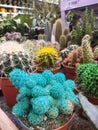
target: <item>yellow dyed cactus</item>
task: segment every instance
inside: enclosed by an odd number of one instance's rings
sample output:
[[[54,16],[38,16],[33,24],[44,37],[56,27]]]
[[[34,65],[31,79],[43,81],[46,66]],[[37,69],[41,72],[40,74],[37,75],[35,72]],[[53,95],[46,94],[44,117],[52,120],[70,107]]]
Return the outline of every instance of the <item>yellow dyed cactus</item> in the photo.
[[[48,68],[52,67],[56,64],[59,59],[59,53],[54,47],[48,46],[46,47],[42,47],[42,48],[37,50],[35,56],[36,54],[36,61],[40,67],[44,68]]]

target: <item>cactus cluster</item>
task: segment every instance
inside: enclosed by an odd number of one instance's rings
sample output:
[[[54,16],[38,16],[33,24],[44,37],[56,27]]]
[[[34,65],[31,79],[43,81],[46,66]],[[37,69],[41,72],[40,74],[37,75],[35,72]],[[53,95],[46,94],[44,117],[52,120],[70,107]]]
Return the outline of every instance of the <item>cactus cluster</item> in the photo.
[[[33,65],[32,60],[29,54],[28,55],[26,51],[25,53],[25,51],[18,43],[14,42],[5,42],[7,43],[3,43],[0,47],[1,48],[0,57],[0,75],[4,77],[7,77],[9,72],[13,70],[15,68],[19,68],[25,70],[27,72],[33,72],[33,67],[32,67]]]
[[[67,65],[75,67],[79,66],[81,63],[96,63],[96,61],[94,59],[94,55],[98,53],[94,53],[97,52],[96,50],[93,54],[90,44],[91,42],[90,41],[91,37],[89,35],[85,35],[82,39],[82,45],[76,48],[75,50],[71,51],[71,50],[70,46],[66,48],[70,48],[68,49],[72,52],[68,53],[67,59],[66,57],[63,62],[66,66]]]
[[[40,49],[36,51],[36,61],[38,62],[38,66],[44,69],[44,68],[48,68],[52,67],[56,64],[59,59],[59,54],[57,50],[53,47],[49,46],[45,47],[43,47]]]
[[[68,54],[67,58],[64,59],[63,64],[66,65],[73,67],[77,67],[77,66],[81,64],[79,63],[83,63],[83,58],[82,47],[76,47],[78,48],[72,51]]]
[[[50,70],[46,70],[43,72],[39,74],[38,73],[28,74],[22,70],[20,69],[14,69],[11,73],[10,71],[9,77],[10,81],[19,89],[19,93],[17,97],[17,103],[13,108],[13,114],[14,112],[18,117],[26,116],[30,124],[36,125],[44,121],[45,117],[48,117],[45,119],[52,118],[50,119],[58,118],[58,117],[60,113],[65,114],[70,114],[72,113],[74,109],[74,105],[78,103],[78,96],[74,94],[73,90],[75,86],[75,85],[74,81],[70,80],[66,80],[66,78],[64,74],[62,73],[53,74]],[[42,80],[43,78],[46,82],[43,86],[42,84],[43,80]],[[19,83],[18,81],[17,83],[19,77],[20,79]],[[32,82],[27,82],[30,81]],[[24,85],[21,84],[23,83]]]
[[[69,32],[68,26],[67,28],[66,26],[63,32],[60,36],[59,41],[61,50],[67,47],[68,45],[69,47],[69,43],[71,42],[71,34]]]
[[[90,63],[88,64],[84,64],[79,66],[77,70],[77,80],[81,82],[79,82],[81,88],[85,94],[93,96],[98,97],[98,90],[97,92],[98,88],[98,64],[94,64]]]
[[[62,57],[62,58],[66,58],[69,53],[74,50],[79,46],[77,45],[73,44],[75,45],[71,45],[64,49],[60,51],[60,53]]]

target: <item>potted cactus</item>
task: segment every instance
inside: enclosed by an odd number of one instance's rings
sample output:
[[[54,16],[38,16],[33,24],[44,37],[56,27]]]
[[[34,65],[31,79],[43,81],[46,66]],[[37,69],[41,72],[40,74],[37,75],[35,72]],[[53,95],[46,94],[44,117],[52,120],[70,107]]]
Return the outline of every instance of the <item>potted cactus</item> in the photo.
[[[82,91],[84,94],[85,95],[87,96],[88,100],[94,104],[98,105],[98,90],[97,92],[98,88],[98,80],[97,82],[98,78],[98,64],[94,64],[90,63],[88,64],[84,64],[80,65],[77,69],[77,83],[78,89]]]
[[[8,78],[8,76],[9,72],[13,70],[15,68],[19,68],[23,69],[27,72],[33,72],[32,63],[32,61],[29,55],[25,51],[22,47],[21,45],[16,42],[12,41],[12,42],[10,41],[8,42],[6,42],[0,45],[0,72],[0,85],[2,89],[2,91],[5,97],[6,101],[9,106],[13,106],[16,102],[16,96],[18,92],[18,91],[13,85]]]
[[[62,64],[64,69],[64,73],[66,74],[67,79],[71,79],[75,80],[76,78],[76,70],[77,66],[79,66],[82,62],[83,64],[83,58],[82,47],[78,47],[78,48],[72,51],[68,54],[67,58],[64,59]]]
[[[59,58],[60,58],[58,50],[51,46],[45,46],[47,47],[42,47],[42,48],[37,50],[35,54],[36,55],[35,59],[37,64],[37,68],[38,72],[41,72],[46,69],[49,69],[55,73],[59,71],[60,69]]]
[[[95,63],[95,62],[92,50],[90,46],[90,36],[89,35],[85,35],[82,40],[82,45],[80,46],[76,49],[72,51],[70,52],[72,53],[69,53],[67,58],[65,58],[63,62],[63,66],[65,71],[66,76],[68,72],[68,75],[69,73],[68,78],[75,79],[76,79],[76,69],[80,64],[87,63]],[[69,76],[73,75],[72,76],[72,77]]]
[[[55,74],[52,73],[52,71],[48,70],[43,71],[42,73],[38,73],[28,74],[24,71],[20,69],[14,69],[14,70],[10,72],[9,77],[12,83],[16,86],[19,91],[19,93],[17,96],[17,103],[12,109],[14,114],[18,117],[20,121],[27,130],[35,129],[42,130],[40,129],[51,130],[68,130],[69,124],[70,126],[71,121],[74,116],[73,112],[74,110],[75,104],[78,104],[78,95],[75,95],[73,91],[75,86],[75,82],[72,80],[66,80],[66,78],[64,74],[60,72]],[[67,116],[67,121],[66,119]]]

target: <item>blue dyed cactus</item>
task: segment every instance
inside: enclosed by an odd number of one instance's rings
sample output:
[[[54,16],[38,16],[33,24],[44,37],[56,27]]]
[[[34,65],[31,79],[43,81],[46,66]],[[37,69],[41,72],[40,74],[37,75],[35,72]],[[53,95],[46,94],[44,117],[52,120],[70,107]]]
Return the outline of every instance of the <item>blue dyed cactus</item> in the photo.
[[[75,82],[72,80],[66,80],[63,85],[64,85],[64,90],[67,91],[71,91],[69,90],[73,91],[75,87]]]
[[[31,124],[36,125],[43,121],[43,115],[39,115],[35,114],[32,110],[28,115],[28,120],[30,123]]]
[[[27,114],[28,111],[30,106],[29,102],[26,100],[22,101],[21,101],[14,105],[16,106],[13,107],[13,111],[12,109],[13,113],[14,113],[18,116],[22,116],[26,114]]]
[[[19,90],[19,94],[17,96],[17,103],[13,108],[13,113],[14,113],[18,116],[22,116],[26,115],[27,118],[30,124],[36,125],[42,122],[44,118],[44,116],[47,116],[47,118],[52,118],[50,119],[58,118],[60,112],[61,113],[66,114],[70,114],[73,112],[74,108],[74,104],[78,104],[78,95],[75,95],[73,91],[75,85],[74,81],[70,80],[66,80],[66,78],[63,73],[60,73],[54,74],[49,70],[45,70],[42,74],[36,73],[28,74],[25,72],[19,69],[14,69],[9,75],[9,77],[13,84],[16,85]]]
[[[60,73],[56,73],[53,78],[53,79],[62,84],[63,84],[63,83],[66,79],[65,75],[63,73],[59,72]]]
[[[58,117],[59,113],[59,111],[57,107],[51,107],[48,111],[47,113],[48,117],[54,119]]]
[[[41,96],[45,96],[49,95],[48,90],[46,90],[42,87],[38,85],[38,86],[33,87],[31,93],[32,97],[36,98],[37,97]]]
[[[28,74],[24,71],[20,69],[15,69],[9,73],[9,77],[10,81],[14,84],[15,87],[19,89],[19,88],[24,87],[25,87],[25,83],[28,79]],[[22,80],[21,81],[21,79],[22,79]]]
[[[49,70],[45,70],[42,74],[45,78],[47,82],[48,83],[49,83],[53,76],[53,73]]]
[[[50,94],[53,98],[58,99],[62,98],[64,95],[64,89],[62,84],[58,83],[57,83],[55,84],[54,84],[50,90]]]
[[[50,103],[48,99],[47,100],[47,96],[40,96],[36,98],[31,100],[31,103],[34,113],[40,115],[45,114],[48,110],[50,106]]]
[[[74,107],[73,103],[69,100],[62,99],[62,101],[61,99],[59,103],[60,109],[60,111],[64,114],[71,114],[73,111]]]

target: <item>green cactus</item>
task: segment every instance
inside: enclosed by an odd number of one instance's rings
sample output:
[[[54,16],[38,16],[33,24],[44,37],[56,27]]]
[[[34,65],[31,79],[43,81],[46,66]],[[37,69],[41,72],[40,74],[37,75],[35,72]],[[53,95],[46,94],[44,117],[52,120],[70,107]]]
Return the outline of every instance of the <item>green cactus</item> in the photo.
[[[59,42],[60,44],[60,48],[63,49],[67,47],[66,43],[66,39],[65,35],[61,35],[60,38]]]
[[[9,73],[10,72],[15,68],[20,68],[28,72],[33,72],[32,63],[32,61],[29,55],[28,54],[24,54],[26,53],[19,51],[21,52],[16,53],[18,52],[8,53],[6,53],[6,52],[2,54],[0,54],[0,71],[1,69],[0,74],[2,76],[7,77]]]
[[[58,43],[60,38],[60,37],[62,34],[62,23],[60,19],[58,19],[55,24],[56,24],[55,33],[55,39]]]
[[[90,64],[83,64],[79,66],[76,73],[77,73],[77,80],[80,88],[86,95],[90,95],[96,97],[98,97],[98,90],[97,92],[98,86],[98,81],[97,83],[98,79],[98,65],[97,64],[93,64],[89,63]]]
[[[38,40],[44,39],[43,38],[43,34],[39,34],[38,36]]]
[[[96,128],[98,130],[98,108],[94,105],[88,101],[86,97],[79,93],[79,97],[80,103],[85,113],[93,124]]]
[[[69,33],[69,28],[67,27],[66,26],[63,32],[63,35],[67,36]]]
[[[45,33],[47,37],[47,41],[51,41],[51,26],[49,22],[47,21],[45,25]]]
[[[97,92],[98,88],[98,65],[96,64],[89,64],[87,68],[86,67],[86,71],[85,69],[84,71],[82,75],[83,75],[82,79],[82,83],[83,85],[82,86],[84,93],[87,93],[85,94],[93,96],[98,97],[98,90]]]
[[[76,76],[77,74],[76,79],[78,85],[81,85],[83,81],[82,82],[83,77],[82,73],[83,75],[83,73],[89,65],[90,64],[81,64],[76,70]]]
[[[82,44],[83,52],[83,62],[86,63],[94,63],[93,57],[94,58],[92,50],[90,46],[90,43],[88,39],[84,39],[86,40],[82,40]]]
[[[88,10],[88,8],[86,8],[83,14],[83,18],[82,16],[83,22],[81,23],[77,22],[76,27],[76,29],[73,29],[72,32],[72,41],[76,44],[81,45],[81,41],[83,37],[87,34],[89,34],[92,40],[93,36],[94,24],[94,14],[93,10]]]

